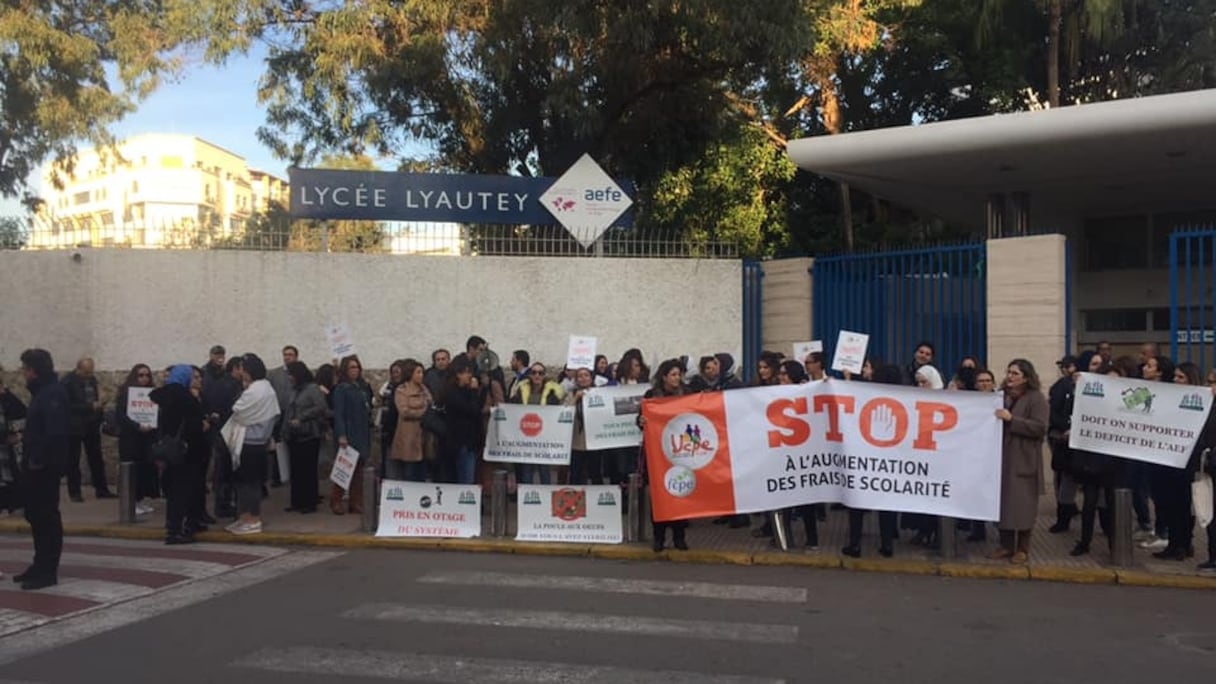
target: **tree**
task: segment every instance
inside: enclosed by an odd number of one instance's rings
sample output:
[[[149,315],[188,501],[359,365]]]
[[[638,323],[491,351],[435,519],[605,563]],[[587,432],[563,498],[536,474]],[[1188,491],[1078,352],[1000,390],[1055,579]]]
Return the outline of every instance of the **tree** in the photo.
[[[0,249],[7,250],[13,250],[22,249],[28,242],[29,232],[24,220],[19,217],[0,217]]]
[[[174,73],[183,63],[175,51],[182,43],[187,0],[45,0],[41,2],[7,2],[0,6],[0,40],[5,46],[0,55],[0,194],[13,198],[26,190],[29,176],[47,158],[59,162],[53,180],[58,184],[61,173],[70,173],[76,142],[86,139],[99,147],[108,147],[113,143],[108,127],[133,110],[137,102],[149,94],[163,78]],[[27,204],[35,201],[26,192]],[[116,76],[108,78],[107,69]]]

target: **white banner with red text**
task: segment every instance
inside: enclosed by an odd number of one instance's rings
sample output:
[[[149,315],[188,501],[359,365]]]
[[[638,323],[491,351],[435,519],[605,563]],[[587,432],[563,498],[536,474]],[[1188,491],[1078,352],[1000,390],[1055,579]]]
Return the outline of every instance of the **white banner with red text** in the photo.
[[[1186,466],[1211,409],[1212,393],[1209,388],[1082,373],[1076,387],[1069,439],[1070,448],[1111,455],[1139,461],[1181,468]]]
[[[558,466],[569,465],[575,412],[574,407],[503,404],[494,408],[491,413],[484,452],[484,460],[488,462],[519,463]]]
[[[379,521],[376,537],[411,537],[472,538],[481,535],[481,488],[474,485],[423,483],[386,480],[381,483],[381,495]]]
[[[1002,406],[1000,394],[927,390],[897,386],[829,380],[815,383],[754,388],[643,401],[644,439],[654,520],[661,521],[767,511],[815,503],[840,502],[852,508],[912,512],[991,521],[999,519],[1002,424],[994,414]]]
[[[623,542],[623,530],[620,487],[615,485],[599,486],[564,486],[520,485],[518,489],[517,524],[516,540],[573,543],[600,543],[617,544]]]

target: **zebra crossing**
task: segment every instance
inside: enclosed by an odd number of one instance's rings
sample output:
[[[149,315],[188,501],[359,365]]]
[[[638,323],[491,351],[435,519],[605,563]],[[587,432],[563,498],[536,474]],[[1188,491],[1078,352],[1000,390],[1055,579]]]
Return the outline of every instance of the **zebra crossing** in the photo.
[[[256,672],[288,674],[307,681],[345,677],[426,682],[513,684],[544,682],[667,684],[776,684],[788,680],[745,672],[728,672],[707,662],[704,670],[645,667],[637,659],[616,664],[580,661],[579,657],[558,657],[551,645],[551,636],[579,647],[562,649],[561,656],[576,656],[604,646],[601,638],[616,637],[628,649],[630,644],[669,647],[674,650],[715,650],[756,647],[791,648],[802,636],[791,615],[808,603],[806,588],[685,581],[457,570],[425,572],[411,580],[412,588],[431,598],[449,597],[451,601],[390,601],[356,602],[338,613],[334,631],[353,634],[361,627],[380,625],[392,635],[407,627],[426,634],[440,631],[466,646],[459,655],[414,649],[385,649],[374,643],[364,648],[339,648],[326,641],[259,648],[236,659],[228,666],[243,673],[236,678],[257,679]],[[502,590],[512,591],[510,603],[527,600],[519,591],[533,591],[570,606],[570,610],[534,610],[475,600],[484,594],[502,596]],[[509,634],[522,634],[535,635],[533,648],[515,658],[504,658],[478,648]],[[615,596],[665,603],[647,609],[618,612]],[[787,621],[734,619],[739,605],[769,616],[786,613]],[[694,604],[703,611],[709,606],[721,619],[672,618]],[[409,632],[401,632],[402,642],[410,643]]]
[[[59,585],[37,591],[23,591],[5,577],[0,577],[0,664],[8,663],[223,594],[342,554],[335,553],[295,552],[280,548],[246,545],[205,544],[168,548],[154,542],[70,537],[65,540],[59,573]],[[0,571],[8,576],[24,571],[31,557],[32,545],[28,537],[0,536]]]

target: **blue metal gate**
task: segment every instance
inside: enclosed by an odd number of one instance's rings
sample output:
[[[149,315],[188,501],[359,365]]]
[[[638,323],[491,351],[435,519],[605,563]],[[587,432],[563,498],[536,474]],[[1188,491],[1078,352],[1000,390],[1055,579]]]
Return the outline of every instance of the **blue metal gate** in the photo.
[[[1213,300],[1216,289],[1216,228],[1178,230],[1171,234],[1169,247],[1170,267],[1170,302],[1171,358],[1180,361],[1192,361],[1205,371],[1216,359],[1213,349],[1216,314]]]
[[[813,265],[813,334],[822,341],[829,359],[840,330],[870,334],[868,357],[902,366],[910,362],[918,342],[930,341],[936,348],[935,364],[947,382],[964,355],[984,359],[987,347],[985,243],[855,255],[844,255],[816,258]]]
[[[756,260],[744,260],[742,269],[743,285],[743,303],[742,358],[736,360],[736,371],[748,384],[752,381],[755,371],[754,359],[759,357],[763,342],[762,289],[763,271],[761,262]]]

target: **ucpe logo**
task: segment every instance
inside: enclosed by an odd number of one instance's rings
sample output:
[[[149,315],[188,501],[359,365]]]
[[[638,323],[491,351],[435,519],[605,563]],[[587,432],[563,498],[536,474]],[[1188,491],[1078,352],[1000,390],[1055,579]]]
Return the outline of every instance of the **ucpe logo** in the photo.
[[[713,448],[710,442],[702,437],[700,426],[689,423],[684,426],[684,431],[678,435],[670,435],[670,453],[679,456],[686,456],[694,458],[701,454],[713,452]]]

